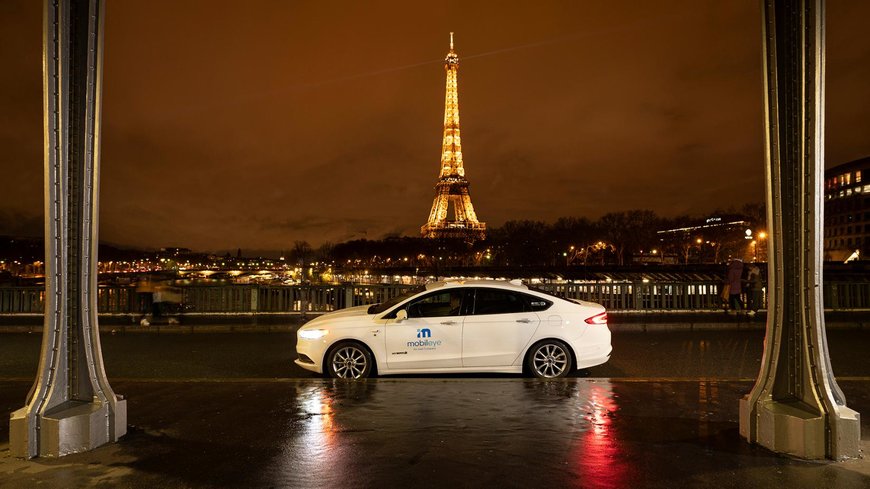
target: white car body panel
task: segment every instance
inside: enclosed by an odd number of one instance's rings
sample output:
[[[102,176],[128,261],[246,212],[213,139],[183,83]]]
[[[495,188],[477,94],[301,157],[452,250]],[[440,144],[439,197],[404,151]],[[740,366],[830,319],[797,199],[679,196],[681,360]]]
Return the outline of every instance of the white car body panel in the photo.
[[[529,345],[530,341],[541,322],[537,312],[522,312],[520,313],[471,316],[465,316],[463,324],[463,332],[462,367],[490,367],[514,365],[521,354]]]
[[[294,362],[303,368],[323,374],[323,364],[330,347],[340,341],[351,340],[364,344],[371,351],[378,374],[488,372],[521,373],[528,349],[541,340],[556,339],[566,343],[572,350],[577,370],[608,362],[611,352],[611,334],[606,324],[587,324],[585,319],[606,312],[602,306],[590,302],[561,299],[504,281],[482,280],[483,281],[441,282],[427,285],[426,290],[379,314],[367,314],[368,306],[355,307],[323,315],[302,326],[297,333],[297,352],[301,357]],[[384,318],[419,298],[435,291],[454,287],[503,289],[541,298],[553,304],[544,311],[500,314],[409,318],[402,321]],[[307,339],[299,336],[302,331],[328,330],[321,338]]]
[[[394,320],[389,320],[386,326],[386,365],[388,369],[408,369],[416,371],[433,368],[453,368],[462,366],[462,316],[447,316],[431,318],[410,318],[399,323]],[[384,365],[382,361],[377,365]]]

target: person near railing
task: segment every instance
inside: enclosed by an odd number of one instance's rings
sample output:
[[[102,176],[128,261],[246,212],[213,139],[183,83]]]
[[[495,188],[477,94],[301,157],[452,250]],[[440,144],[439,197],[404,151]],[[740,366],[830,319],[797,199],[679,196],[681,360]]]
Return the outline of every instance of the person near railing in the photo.
[[[726,286],[728,289],[728,304],[733,314],[736,314],[744,308],[742,297],[742,280],[744,264],[741,258],[733,258],[728,266],[726,276]]]
[[[749,315],[755,315],[762,306],[763,283],[760,268],[753,264],[750,265],[747,277],[748,299],[748,303]]]

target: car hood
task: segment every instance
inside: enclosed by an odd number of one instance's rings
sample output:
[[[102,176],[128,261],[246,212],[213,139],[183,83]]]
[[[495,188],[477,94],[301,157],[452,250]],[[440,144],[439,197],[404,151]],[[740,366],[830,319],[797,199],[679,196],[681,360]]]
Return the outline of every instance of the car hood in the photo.
[[[348,320],[352,320],[364,316],[371,316],[366,312],[371,305],[363,305],[340,310],[322,315],[306,323],[303,327],[314,326],[318,326],[326,322],[333,323],[337,321]]]

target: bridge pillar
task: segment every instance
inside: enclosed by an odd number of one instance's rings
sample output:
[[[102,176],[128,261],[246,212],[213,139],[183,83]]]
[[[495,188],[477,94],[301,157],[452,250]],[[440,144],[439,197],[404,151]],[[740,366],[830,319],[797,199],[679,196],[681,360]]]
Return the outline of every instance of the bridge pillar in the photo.
[[[100,118],[103,32],[103,0],[46,0],[44,12],[44,43],[43,47],[46,280],[44,329],[38,373],[24,407],[12,413],[10,425],[10,451],[13,456],[29,458],[40,456],[60,456],[88,450],[117,439],[126,433],[126,402],[112,391],[105,375],[97,323],[97,270]]]
[[[832,371],[826,339],[822,293],[822,249],[824,146],[824,0],[765,0],[763,5],[766,171],[766,193],[769,234],[769,300],[767,325],[761,369],[754,388],[739,402],[740,434],[752,443],[757,443],[773,451],[810,459],[840,459],[859,456],[860,429],[859,414],[848,407]]]

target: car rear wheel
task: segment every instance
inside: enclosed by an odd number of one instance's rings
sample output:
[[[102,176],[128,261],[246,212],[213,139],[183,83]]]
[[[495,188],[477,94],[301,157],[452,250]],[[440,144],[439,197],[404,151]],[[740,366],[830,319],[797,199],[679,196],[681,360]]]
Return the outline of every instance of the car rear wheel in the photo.
[[[372,370],[372,357],[368,350],[360,344],[353,342],[342,342],[331,349],[327,357],[328,376],[335,378],[350,379],[358,379],[367,378],[370,374]]]
[[[570,350],[564,343],[554,340],[545,340],[533,346],[530,350],[527,356],[527,366],[529,370],[535,377],[549,379],[566,377],[570,371],[573,364],[572,354]]]

